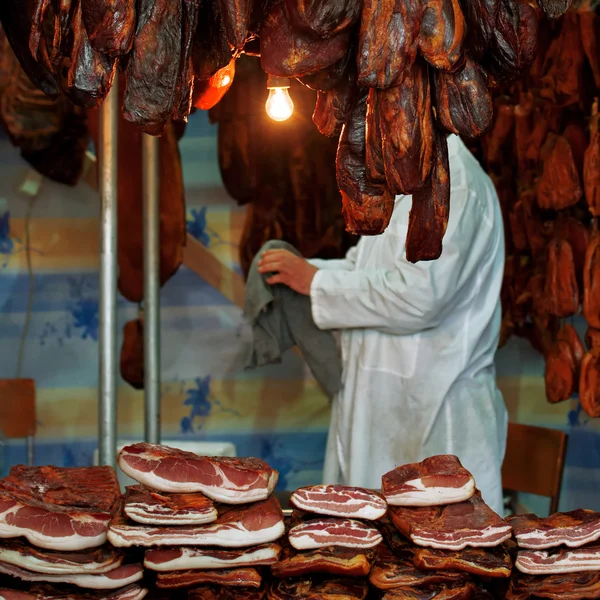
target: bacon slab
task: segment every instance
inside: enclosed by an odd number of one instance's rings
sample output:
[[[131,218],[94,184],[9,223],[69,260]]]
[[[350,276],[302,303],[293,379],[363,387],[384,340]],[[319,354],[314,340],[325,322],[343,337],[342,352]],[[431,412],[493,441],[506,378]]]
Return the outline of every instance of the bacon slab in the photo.
[[[600,545],[594,545],[573,549],[560,549],[554,552],[525,550],[519,552],[516,560],[515,565],[522,573],[533,575],[543,575],[575,573],[600,570]]]
[[[468,501],[441,507],[422,507],[418,508],[390,507],[390,516],[397,529],[419,546],[458,551],[468,546],[475,547],[494,547],[500,545],[511,537],[512,528],[484,503],[478,491]]]
[[[458,458],[452,455],[441,455],[428,458],[421,462],[398,467],[384,475],[382,479],[382,492],[389,506],[436,506],[462,502],[471,498],[475,492],[475,482],[473,477],[461,464]]]
[[[510,587],[506,596],[506,600],[526,600],[533,597],[551,600],[571,600],[596,599],[600,598],[600,571],[572,574],[550,575],[545,577],[517,574],[512,577]]]
[[[316,574],[323,574],[347,577],[367,577],[370,571],[375,557],[375,550],[357,550],[332,546],[316,550],[299,552],[289,546],[285,546],[280,561],[271,566],[271,573],[278,578],[290,578]]]
[[[382,537],[378,530],[359,521],[348,519],[322,519],[310,520],[295,526],[289,532],[289,542],[296,550],[308,550],[322,548],[333,545],[350,548],[372,548],[381,543]]]
[[[218,513],[212,501],[200,493],[188,494],[161,494],[140,486],[132,486],[127,488],[124,511],[127,517],[136,522],[144,524],[155,525],[200,525],[217,521]]]
[[[0,538],[24,537],[35,546],[52,550],[75,551],[102,546],[106,541],[111,509],[121,494],[116,474],[111,467],[61,468],[52,466],[32,467],[19,465],[11,469],[9,476],[0,481]]]
[[[447,571],[429,572],[420,570],[413,564],[412,551],[404,552],[402,556],[397,556],[386,546],[382,544],[378,549],[378,556],[375,564],[370,572],[369,579],[372,585],[378,589],[383,590],[398,588],[424,588],[442,585],[456,585],[464,583],[469,579],[465,573]]]
[[[212,546],[240,548],[273,542],[281,537],[285,531],[283,516],[278,500],[273,496],[267,500],[243,506],[218,506],[219,517],[216,522],[205,525],[166,527],[133,524],[125,518],[122,505],[110,524],[108,538],[115,547],[147,546]]]
[[[367,489],[338,485],[316,485],[298,489],[292,495],[290,501],[298,509],[321,515],[369,520],[376,520],[384,516],[387,510],[387,505],[384,499],[378,494]]]
[[[341,579],[328,579],[322,580],[307,578],[299,579],[279,579],[272,582],[268,592],[268,600],[275,600],[365,600],[369,592],[368,584],[363,581],[349,578]]]
[[[139,443],[123,448],[119,454],[118,463],[123,472],[145,486],[158,491],[174,493],[188,493],[201,492],[213,500],[229,504],[241,504],[265,500],[274,491],[278,478],[278,473],[269,467],[264,461],[254,458],[201,457],[192,453],[165,446]]]
[[[180,571],[172,573],[159,573],[157,577],[157,587],[163,589],[177,589],[207,584],[224,585],[231,587],[249,587],[257,589],[261,587],[262,577],[260,573],[254,568],[239,568],[241,569],[223,570],[200,570]]]
[[[0,600],[141,600],[147,595],[148,590],[136,584],[130,585],[117,590],[110,591],[79,590],[68,588],[58,588],[49,584],[44,585],[35,585],[30,587],[26,590],[20,589],[0,588]]]
[[[123,554],[109,545],[105,545],[101,547],[77,552],[59,552],[48,550],[40,550],[20,540],[4,540],[0,546],[0,563],[17,566],[37,573],[56,574],[100,574],[114,569],[122,564]]]
[[[574,511],[563,513],[557,513],[546,518],[540,518],[532,514],[519,515],[510,517],[507,520],[513,528],[514,534],[520,548],[542,550],[565,545],[571,548],[577,548],[594,542],[600,539],[600,513],[591,510],[579,509]]]
[[[11,576],[28,582],[53,583],[64,583],[83,588],[101,590],[111,590],[124,587],[137,582],[141,580],[143,576],[143,568],[141,564],[121,566],[108,572],[100,574],[42,574],[29,571],[18,566],[0,563],[0,574]]]
[[[246,588],[219,586],[204,586],[197,588],[188,591],[188,600],[262,600],[265,596],[267,591],[267,587],[264,583],[259,589],[251,588]]]
[[[144,566],[152,571],[167,572],[185,570],[212,569],[230,569],[235,567],[272,565],[278,561],[281,553],[281,548],[279,544],[272,543],[241,550],[225,550],[217,548],[169,548],[148,550],[145,555]]]
[[[466,548],[458,552],[426,548],[414,548],[414,565],[420,569],[433,572],[444,571],[450,571],[463,572],[482,577],[501,578],[510,577],[512,570],[512,562],[508,552],[500,545],[496,548]]]
[[[470,600],[474,598],[477,591],[476,585],[470,581],[459,586],[453,587],[448,587],[444,586],[425,589],[419,589],[411,588],[407,589],[399,588],[388,590],[381,598],[381,600]]]

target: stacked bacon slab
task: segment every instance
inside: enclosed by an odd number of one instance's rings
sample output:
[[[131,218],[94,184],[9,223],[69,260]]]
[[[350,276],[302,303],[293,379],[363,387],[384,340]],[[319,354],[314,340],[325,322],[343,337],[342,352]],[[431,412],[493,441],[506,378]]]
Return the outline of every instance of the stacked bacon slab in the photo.
[[[577,600],[600,597],[600,546],[597,542],[600,538],[600,513],[589,510],[579,510],[566,513],[558,513],[544,519],[539,518],[534,515],[522,515],[509,518],[518,546],[518,551],[515,562],[516,569],[507,596],[508,600],[514,600],[530,596],[540,596],[548,598],[568,595],[569,599]]]
[[[507,580],[511,575],[512,563],[505,545],[511,537],[511,526],[494,513],[483,501],[472,476],[454,456],[434,456],[420,463],[400,467],[384,475],[382,481],[382,492],[389,505],[388,517],[381,524],[387,542],[379,551],[376,563],[370,575],[371,584],[383,592],[383,598],[446,598],[466,600],[489,593],[483,585],[483,581]]]
[[[110,519],[120,495],[119,484],[114,470],[109,467],[71,468],[17,466],[12,468],[8,477],[0,481],[0,599],[5,600],[58,600],[62,598],[85,598],[91,600],[141,600],[148,590],[141,584],[143,568],[140,562],[107,544],[107,533]]]
[[[454,456],[434,456],[420,463],[400,467],[383,476],[381,493],[349,486],[319,485],[297,489],[290,499],[295,508],[287,519],[272,493],[278,474],[261,460],[203,457],[162,446],[138,444],[125,448],[118,457],[121,468],[139,481],[121,496],[115,472],[110,467],[66,468],[15,466],[8,477],[0,481],[0,600],[143,600],[167,600],[174,596],[189,600],[453,600],[573,600],[600,599],[600,513],[583,509],[541,518],[524,514],[503,520],[484,504],[473,477]]]
[[[108,538],[115,547],[145,547],[144,567],[156,573],[156,587],[161,590],[191,590],[200,598],[214,588],[235,588],[240,595],[253,596],[264,588],[261,568],[278,560],[282,548],[276,542],[284,532],[283,512],[276,498],[272,496],[279,474],[259,459],[204,457],[167,447],[141,443],[123,448],[118,457],[119,467],[142,485],[128,488],[109,527]]]
[[[375,548],[382,542],[382,536],[373,523],[387,513],[387,504],[380,494],[364,489],[338,485],[319,485],[299,489],[291,495],[291,502],[295,509],[289,522],[281,560],[270,568],[274,578],[269,593],[270,600],[283,600],[290,597],[291,591],[305,590],[321,597],[332,597],[336,594],[349,599],[365,599],[369,588],[367,579],[375,557]]]

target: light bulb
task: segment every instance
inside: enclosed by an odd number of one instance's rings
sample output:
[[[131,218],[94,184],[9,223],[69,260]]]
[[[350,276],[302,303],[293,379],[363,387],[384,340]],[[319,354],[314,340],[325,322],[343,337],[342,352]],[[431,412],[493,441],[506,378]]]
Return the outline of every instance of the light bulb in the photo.
[[[290,96],[287,88],[276,87],[269,89],[269,95],[265,105],[268,116],[275,121],[284,121],[291,117],[294,109],[294,104]]]

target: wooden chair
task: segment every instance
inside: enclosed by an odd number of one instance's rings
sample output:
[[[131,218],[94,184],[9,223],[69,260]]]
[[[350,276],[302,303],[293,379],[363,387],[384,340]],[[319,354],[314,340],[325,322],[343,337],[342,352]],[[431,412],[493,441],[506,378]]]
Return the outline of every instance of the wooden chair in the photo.
[[[550,514],[556,513],[558,509],[568,441],[568,436],[562,431],[513,423],[509,423],[506,452],[502,469],[503,488],[507,491],[529,493],[550,498]]]
[[[36,399],[35,384],[32,379],[0,379],[0,430],[7,439],[27,438],[27,464],[33,464],[34,456],[34,437],[36,433],[37,422],[36,415]]]

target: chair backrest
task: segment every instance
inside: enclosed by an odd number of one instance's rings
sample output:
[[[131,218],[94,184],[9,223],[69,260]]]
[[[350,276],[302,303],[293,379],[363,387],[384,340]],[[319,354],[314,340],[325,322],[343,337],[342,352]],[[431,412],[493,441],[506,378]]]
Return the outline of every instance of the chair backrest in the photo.
[[[568,440],[568,436],[564,432],[557,430],[518,424],[510,423],[508,427],[507,447],[502,469],[503,488],[510,491],[534,494],[551,498],[550,514],[557,512],[559,503]]]
[[[33,379],[0,379],[0,431],[8,438],[25,438],[36,434],[36,415],[35,384]]]

